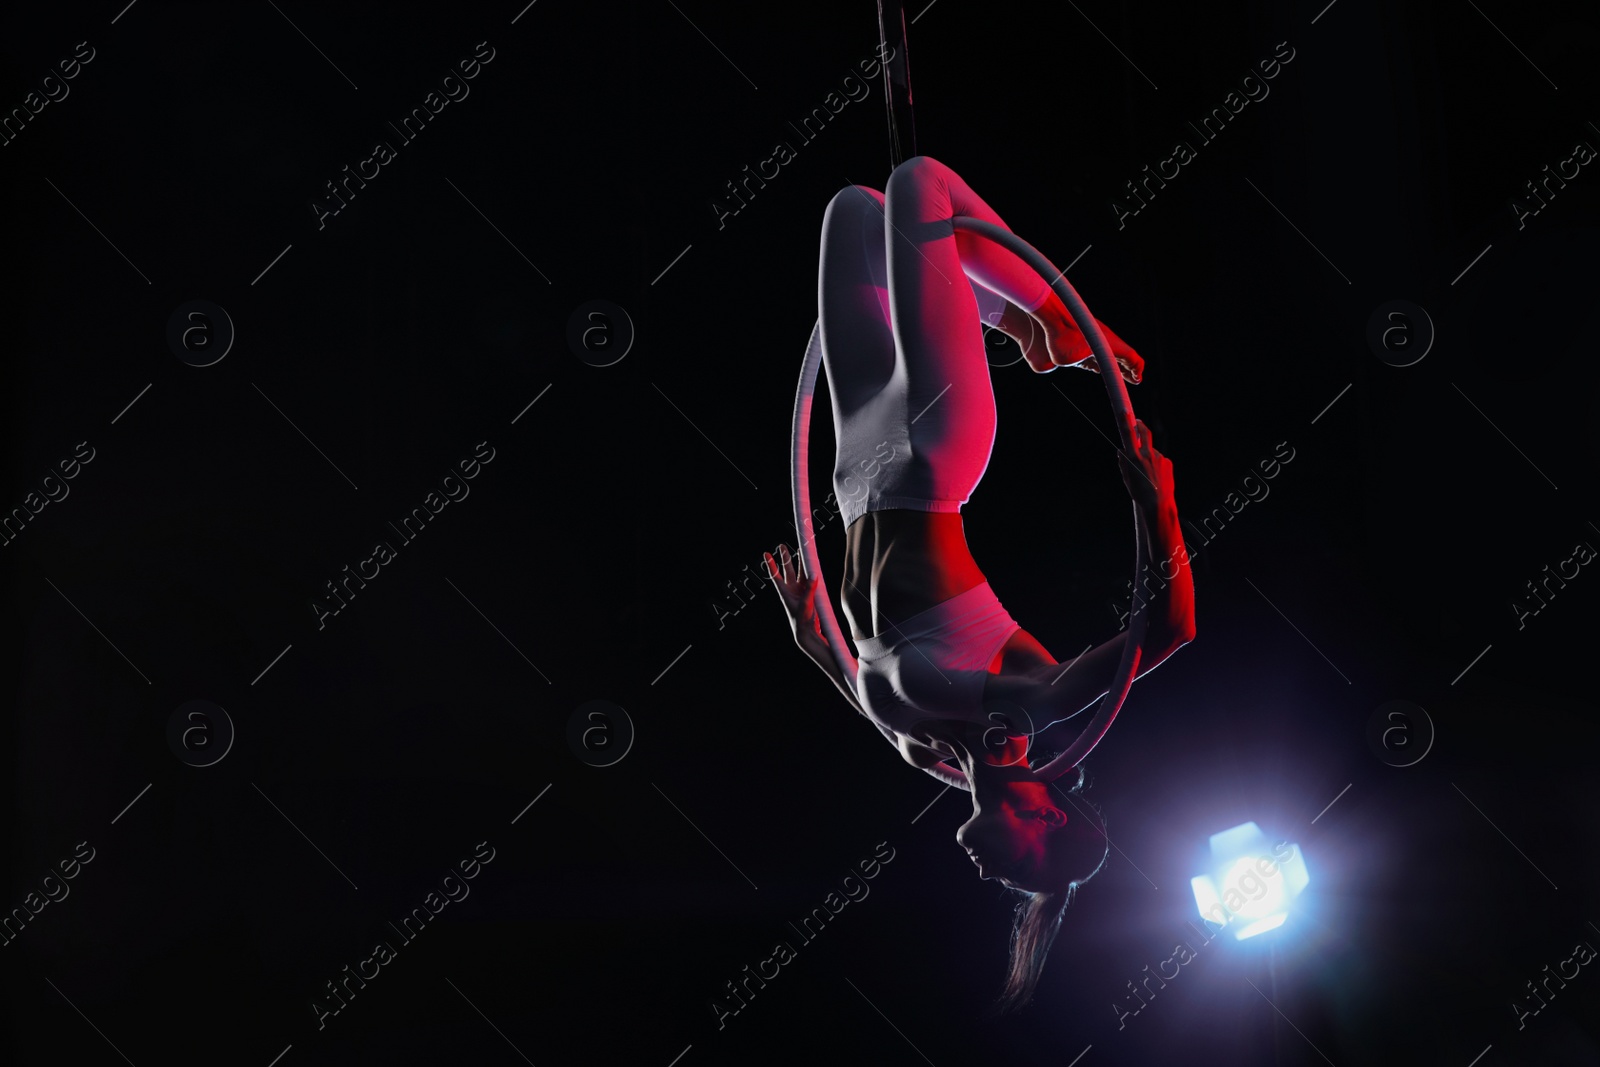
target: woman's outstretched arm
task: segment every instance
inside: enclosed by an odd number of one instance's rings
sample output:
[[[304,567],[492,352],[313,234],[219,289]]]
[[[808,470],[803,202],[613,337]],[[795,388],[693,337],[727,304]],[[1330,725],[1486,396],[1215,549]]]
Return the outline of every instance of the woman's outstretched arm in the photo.
[[[1194,589],[1176,506],[1171,462],[1154,449],[1148,428],[1140,421],[1135,431],[1141,445],[1136,456],[1121,456],[1123,479],[1141,515],[1149,573],[1139,575],[1141,610],[1149,613],[1137,677],[1147,674],[1195,636]],[[1108,691],[1130,633],[1126,630],[1066,664],[1036,667],[1024,672],[992,676],[985,685],[986,698],[1006,699],[1025,708],[1039,730],[1068,718],[1094,703]]]
[[[815,581],[804,577],[799,559],[793,556],[786,545],[779,544],[776,559],[771,552],[765,554],[767,573],[776,588],[790,621],[797,645],[828,677],[850,705],[877,728],[906,761],[950,786],[970,791],[965,773],[942,762],[932,750],[908,744],[908,740],[866,713],[856,694],[844,679],[821,631],[814,607]]]
[[[1147,565],[1157,570],[1161,586],[1148,592],[1142,610],[1153,612],[1148,622],[1142,654],[1151,658],[1152,667],[1195,637],[1194,594],[1189,562],[1176,504],[1172,462],[1154,448],[1151,432],[1141,420],[1135,420],[1135,436],[1138,447],[1135,455],[1120,454],[1120,464],[1125,484],[1142,515]],[[1150,575],[1139,575],[1135,578],[1147,588],[1152,584]]]
[[[800,559],[792,554],[786,544],[779,544],[777,558],[770,552],[764,553],[767,575],[774,585],[789,619],[796,643],[805,654],[826,674],[849,704],[859,713],[865,713],[852,687],[843,677],[822,630],[815,606],[816,580],[805,577]]]

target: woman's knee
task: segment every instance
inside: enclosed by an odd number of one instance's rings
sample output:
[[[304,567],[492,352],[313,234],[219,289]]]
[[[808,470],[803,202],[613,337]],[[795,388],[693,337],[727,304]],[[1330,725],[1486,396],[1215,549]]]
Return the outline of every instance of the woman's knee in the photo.
[[[891,174],[887,187],[891,191],[897,186],[913,185],[925,186],[932,182],[941,184],[946,175],[953,173],[949,167],[933,157],[924,155],[917,155],[909,158],[900,163]]]
[[[948,217],[956,211],[953,189],[957,184],[954,173],[948,166],[930,156],[914,156],[899,164],[892,173],[886,185],[887,203],[891,206],[890,213],[904,224],[908,221],[929,221]]]
[[[838,191],[829,202],[825,211],[825,225],[828,219],[852,219],[861,217],[865,213],[882,216],[885,194],[870,187],[858,185],[849,185]]]

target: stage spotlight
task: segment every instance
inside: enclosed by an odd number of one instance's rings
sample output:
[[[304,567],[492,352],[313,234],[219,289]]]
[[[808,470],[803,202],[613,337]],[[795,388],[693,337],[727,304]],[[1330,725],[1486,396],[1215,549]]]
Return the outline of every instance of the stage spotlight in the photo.
[[[1281,926],[1287,919],[1291,902],[1310,881],[1298,845],[1283,841],[1271,846],[1256,822],[1248,822],[1209,837],[1213,871],[1190,880],[1201,919],[1220,927],[1232,927],[1235,939],[1242,940]]]

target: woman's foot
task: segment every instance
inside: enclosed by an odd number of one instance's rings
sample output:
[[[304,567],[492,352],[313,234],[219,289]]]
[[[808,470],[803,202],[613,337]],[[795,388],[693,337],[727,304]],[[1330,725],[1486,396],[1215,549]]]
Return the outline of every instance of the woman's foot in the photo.
[[[1047,373],[1055,368],[1047,348],[1044,328],[1034,315],[1007,301],[999,322],[993,327],[1017,343],[1031,369],[1038,373]]]
[[[1028,359],[1035,372],[1046,373],[1056,366],[1077,367],[1099,373],[1099,365],[1086,339],[1060,299],[1053,292],[1046,304],[1030,314],[1043,334],[1049,366],[1036,357]],[[1125,381],[1135,385],[1143,379],[1144,362],[1137,352],[1103,323],[1096,320],[1108,343]]]

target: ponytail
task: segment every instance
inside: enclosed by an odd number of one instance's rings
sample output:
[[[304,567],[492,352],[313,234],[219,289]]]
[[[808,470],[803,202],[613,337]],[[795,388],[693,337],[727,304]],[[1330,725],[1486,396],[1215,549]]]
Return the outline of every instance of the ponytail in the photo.
[[[1003,988],[991,1015],[1005,1014],[1019,1010],[1030,1002],[1043,970],[1048,953],[1059,932],[1065,910],[1075,893],[1078,883],[1073,881],[1065,889],[1033,893],[1015,908],[1015,924],[1012,932],[1008,970]]]
[[[1000,995],[988,1014],[991,1018],[1020,1010],[1030,1002],[1042,974],[1048,954],[1060,930],[1065,912],[1081,884],[1098,872],[1110,852],[1107,838],[1089,872],[1066,883],[1063,888],[1030,893],[1015,909],[1015,919],[1010,942],[1010,954],[1005,981]],[[1099,809],[1081,794],[1087,784],[1086,768],[1080,763],[1074,782],[1062,790],[1080,817],[1085,816],[1084,804],[1094,813],[1087,821],[1104,837],[1104,820]]]

